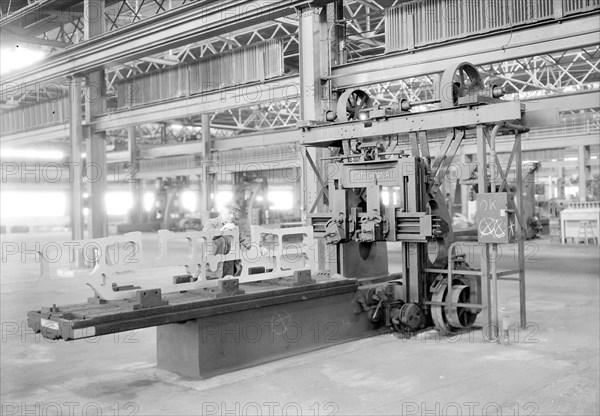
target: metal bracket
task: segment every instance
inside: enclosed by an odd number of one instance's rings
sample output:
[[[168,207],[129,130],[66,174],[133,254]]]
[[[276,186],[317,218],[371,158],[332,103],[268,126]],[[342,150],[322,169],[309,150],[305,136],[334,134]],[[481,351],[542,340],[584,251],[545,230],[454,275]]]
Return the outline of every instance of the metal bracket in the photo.
[[[293,276],[287,277],[282,278],[278,283],[281,285],[291,287],[306,286],[304,285],[316,284],[316,280],[311,277],[311,269],[306,269],[302,270],[295,270]]]
[[[239,289],[239,279],[229,278],[227,279],[220,279],[218,282],[218,287],[204,288],[203,294],[204,294],[211,298],[221,298],[244,294],[246,291]]]
[[[400,212],[396,212],[395,215],[396,228],[395,232],[397,241],[416,242],[427,242],[430,237],[434,236],[434,228],[437,232],[438,227],[434,227],[434,224],[438,225],[438,221],[435,221],[433,215],[428,215],[422,212],[412,212],[408,213]]]
[[[179,275],[173,276],[173,284],[178,284],[189,283],[193,281],[193,276],[190,274],[186,274],[184,275]]]
[[[150,308],[168,305],[168,301],[162,299],[161,289],[157,288],[156,289],[140,290],[136,291],[136,296],[132,299],[127,299],[124,303],[126,307],[130,307],[132,311],[133,310],[145,309]]]

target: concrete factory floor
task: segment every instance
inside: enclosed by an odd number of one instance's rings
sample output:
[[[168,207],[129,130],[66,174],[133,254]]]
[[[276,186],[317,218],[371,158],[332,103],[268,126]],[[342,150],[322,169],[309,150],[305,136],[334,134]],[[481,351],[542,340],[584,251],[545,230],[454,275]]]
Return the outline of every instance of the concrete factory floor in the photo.
[[[20,265],[3,258],[1,294],[2,335],[1,376],[2,414],[127,415],[247,414],[252,415],[298,414],[313,415],[462,415],[599,415],[599,284],[600,270],[598,246],[562,246],[539,240],[528,243],[527,292],[529,325],[527,329],[511,328],[511,344],[507,346],[484,342],[480,330],[455,338],[438,338],[432,331],[407,340],[388,334],[330,347],[314,352],[201,381],[186,379],[156,368],[155,328],[75,342],[51,342],[33,334],[26,326],[26,313],[43,305],[81,302],[92,293],[77,279],[35,281],[39,266],[29,261]],[[500,282],[500,305],[513,323],[518,319],[518,291],[515,282]],[[514,252],[505,247],[500,266],[511,268]],[[395,267],[399,265],[399,247],[393,247],[390,256]],[[3,235],[3,242],[15,240],[16,236]],[[48,241],[58,237],[49,235]]]

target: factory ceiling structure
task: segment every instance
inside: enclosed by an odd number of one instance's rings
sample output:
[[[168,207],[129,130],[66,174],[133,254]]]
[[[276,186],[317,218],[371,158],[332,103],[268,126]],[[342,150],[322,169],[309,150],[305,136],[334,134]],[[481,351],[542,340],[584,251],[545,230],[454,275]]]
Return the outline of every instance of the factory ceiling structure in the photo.
[[[69,1],[51,0],[2,3],[2,44],[42,51],[43,59],[30,66],[2,75],[2,149],[31,146],[60,148],[70,153],[74,163],[87,145],[87,158],[103,166],[136,163],[138,179],[198,172],[205,161],[263,161],[275,158],[298,160],[299,123],[310,119],[325,120],[327,110],[333,111],[336,98],[346,89],[359,87],[368,93],[377,107],[393,104],[404,98],[427,107],[444,70],[457,61],[471,62],[486,76],[484,81],[506,89],[505,99],[558,108],[562,117],[578,114],[598,129],[599,50],[596,25],[598,4],[594,1],[487,2],[470,7],[467,2],[389,1],[246,1],[104,0]],[[535,150],[562,147],[565,135],[559,126],[537,127],[525,136],[524,149]],[[106,222],[99,206],[105,182],[91,184],[92,236],[106,235]],[[569,143],[586,155],[596,142],[588,127],[570,126]],[[302,89],[304,73],[317,67],[302,67],[302,53],[318,63],[318,99]],[[325,26],[317,40],[311,35],[306,10],[326,9]],[[74,187],[74,204],[81,200],[81,187]],[[315,99],[321,112],[310,115]],[[587,161],[579,165],[584,174],[587,169]]]

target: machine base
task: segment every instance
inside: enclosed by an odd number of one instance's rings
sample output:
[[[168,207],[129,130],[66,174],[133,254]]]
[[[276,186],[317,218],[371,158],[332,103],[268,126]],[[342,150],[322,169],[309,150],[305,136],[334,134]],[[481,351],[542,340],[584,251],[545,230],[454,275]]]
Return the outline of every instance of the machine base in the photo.
[[[195,378],[205,378],[265,363],[349,341],[379,334],[365,313],[354,313],[353,304],[354,291],[322,297],[260,307],[260,308],[221,314],[195,319],[186,322],[159,326],[157,330],[157,367],[185,376]]]
[[[241,284],[235,279],[220,279],[201,289],[166,294],[162,296],[160,289],[136,290],[136,297],[112,301],[90,298],[87,303],[46,307],[28,313],[28,326],[48,339],[75,340],[153,326],[157,326],[157,367],[188,377],[206,378],[345,342],[382,333],[381,324],[371,322],[365,310],[365,298],[372,289],[373,282],[361,287],[359,280],[325,274],[312,276],[306,271],[295,271],[293,276]],[[388,280],[396,277],[388,274]]]

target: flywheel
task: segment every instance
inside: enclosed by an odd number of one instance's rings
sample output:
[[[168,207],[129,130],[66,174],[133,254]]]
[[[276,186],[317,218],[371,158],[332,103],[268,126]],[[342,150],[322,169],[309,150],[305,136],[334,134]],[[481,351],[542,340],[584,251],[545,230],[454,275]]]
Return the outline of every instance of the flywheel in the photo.
[[[446,306],[431,305],[431,315],[436,328],[443,333],[450,333],[470,328],[475,322],[477,315],[477,310],[463,306],[453,307],[449,310]],[[459,280],[454,280],[450,296],[453,304],[459,303],[464,304],[472,303],[470,287]],[[448,292],[447,282],[443,281],[438,287],[437,292],[433,293],[432,300],[434,302],[446,303]]]
[[[343,122],[348,121],[358,120],[360,115],[361,110],[369,108],[372,106],[372,102],[369,96],[365,91],[358,89],[349,89],[340,95],[337,105],[337,121]]]
[[[445,71],[442,75],[440,85],[439,98],[441,102],[442,108],[451,108],[459,105],[459,98],[467,96],[470,92],[483,89],[484,83],[478,70],[471,63],[463,62],[452,66]]]

